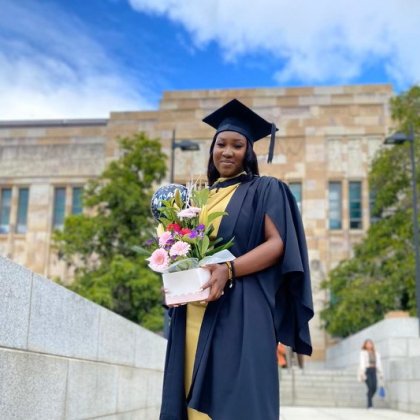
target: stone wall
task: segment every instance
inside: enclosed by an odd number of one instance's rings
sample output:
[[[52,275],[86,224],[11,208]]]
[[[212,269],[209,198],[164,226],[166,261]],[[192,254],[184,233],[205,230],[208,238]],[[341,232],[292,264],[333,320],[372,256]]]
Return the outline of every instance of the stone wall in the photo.
[[[409,358],[392,362],[390,368],[389,378],[387,382],[389,405],[395,409],[420,414],[420,356]]]
[[[343,340],[327,350],[326,367],[330,369],[343,369],[353,371],[355,380],[359,363],[360,350],[365,339],[372,339],[381,357],[384,369],[385,385],[387,392],[387,400],[391,408],[408,411],[420,414],[420,353],[419,320],[415,318],[391,318],[379,322]]]
[[[166,340],[93,303],[5,258],[0,257],[0,418],[4,420],[13,419],[38,420],[104,418],[111,420],[124,419],[156,419],[159,412]]]

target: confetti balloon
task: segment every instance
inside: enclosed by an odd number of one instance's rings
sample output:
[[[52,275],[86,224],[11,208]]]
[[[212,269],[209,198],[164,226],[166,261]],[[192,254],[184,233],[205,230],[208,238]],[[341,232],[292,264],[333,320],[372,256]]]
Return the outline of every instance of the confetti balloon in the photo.
[[[159,208],[162,207],[162,201],[169,200],[174,197],[175,190],[179,190],[182,199],[185,203],[188,199],[188,189],[184,186],[180,184],[169,184],[159,188],[154,194],[151,201],[151,211],[153,216],[155,220],[158,220],[160,216]]]

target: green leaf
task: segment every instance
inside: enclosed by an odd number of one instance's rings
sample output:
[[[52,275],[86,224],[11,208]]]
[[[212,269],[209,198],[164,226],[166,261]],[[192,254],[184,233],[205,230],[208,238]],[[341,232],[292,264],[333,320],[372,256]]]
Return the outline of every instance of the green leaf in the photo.
[[[143,247],[134,245],[130,248],[137,253],[139,255],[144,256],[148,256],[148,258],[151,254],[151,252]]]
[[[218,211],[220,212],[213,212],[208,215],[207,219],[207,223],[210,224],[216,219],[219,217],[221,217],[228,214],[227,212],[222,212]]]
[[[212,249],[207,252],[207,255],[212,255],[218,252],[223,250],[228,249],[232,246],[233,246],[234,242],[234,238],[233,238],[230,240],[225,244],[219,246]]]
[[[200,250],[201,258],[203,258],[206,254],[207,251],[210,244],[210,242],[209,237],[205,235],[202,239],[200,246],[201,246]]]
[[[204,189],[198,190],[193,189],[192,193],[192,197],[191,200],[194,206],[201,207],[201,208],[205,205],[206,205],[208,200],[210,191],[206,188],[202,188]]]
[[[182,200],[180,192],[178,189],[176,189],[174,195],[175,202],[179,209],[182,209],[184,206],[183,200]]]

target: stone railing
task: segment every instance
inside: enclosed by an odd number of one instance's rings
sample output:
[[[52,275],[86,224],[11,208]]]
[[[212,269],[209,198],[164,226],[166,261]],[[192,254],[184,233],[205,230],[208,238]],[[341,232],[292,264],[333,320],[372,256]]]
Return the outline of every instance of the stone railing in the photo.
[[[0,418],[4,420],[11,419],[40,420],[101,418],[118,419],[122,418],[157,419],[159,411],[166,341],[161,337],[143,328],[16,264],[0,256]]]
[[[359,363],[360,350],[365,339],[372,339],[381,356],[384,369],[388,405],[393,408],[420,414],[420,351],[419,322],[417,318],[390,318],[379,322],[343,340],[327,350],[326,367],[330,369],[343,369],[353,371],[355,379]]]

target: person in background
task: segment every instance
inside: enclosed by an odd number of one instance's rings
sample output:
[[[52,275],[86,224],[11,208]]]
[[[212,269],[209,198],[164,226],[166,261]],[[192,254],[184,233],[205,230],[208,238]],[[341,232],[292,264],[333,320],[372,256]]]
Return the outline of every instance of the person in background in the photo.
[[[278,365],[282,368],[286,368],[287,366],[286,353],[286,349],[285,345],[279,342],[277,346],[277,359]]]
[[[358,378],[360,382],[365,382],[367,386],[367,408],[373,408],[373,403],[372,401],[377,389],[378,377],[382,382],[383,378],[383,372],[380,354],[375,349],[373,341],[369,339],[365,339],[360,355],[360,361],[359,365]]]

